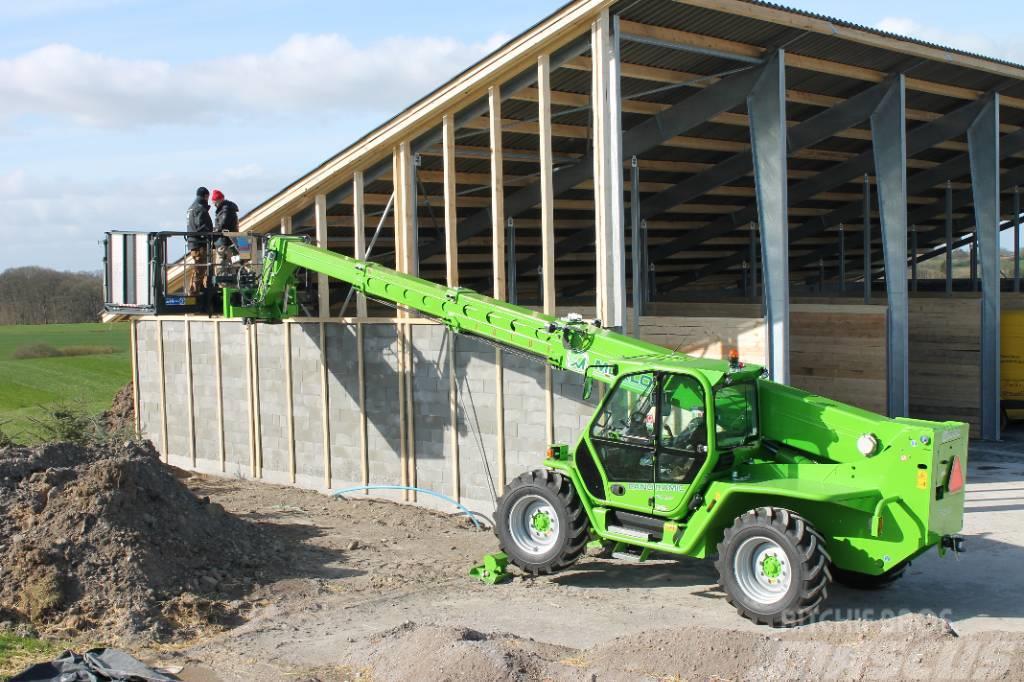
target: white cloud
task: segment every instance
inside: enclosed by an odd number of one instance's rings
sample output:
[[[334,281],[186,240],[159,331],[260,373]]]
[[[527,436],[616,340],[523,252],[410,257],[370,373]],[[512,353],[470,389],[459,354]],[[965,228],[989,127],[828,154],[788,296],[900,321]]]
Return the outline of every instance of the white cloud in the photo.
[[[67,119],[84,126],[123,128],[146,125],[211,123],[286,113],[393,112],[408,104],[500,44],[502,36],[477,44],[464,44],[452,39],[394,37],[361,48],[338,34],[296,35],[270,51],[177,66],[163,61],[114,58],[62,44],[49,45],[0,62],[0,121],[35,115]]]
[[[1024,63],[1024,48],[1018,38],[1008,33],[1004,36],[975,34],[956,31],[949,31],[935,26],[927,25],[906,17],[886,17],[876,24],[876,29],[978,54],[1017,63]]]

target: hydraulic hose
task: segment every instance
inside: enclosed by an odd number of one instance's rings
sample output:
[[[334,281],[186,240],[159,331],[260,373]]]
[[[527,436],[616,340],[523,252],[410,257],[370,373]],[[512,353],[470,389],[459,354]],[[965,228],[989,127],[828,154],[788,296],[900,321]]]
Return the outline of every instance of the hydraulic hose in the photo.
[[[457,501],[445,495],[429,490],[417,487],[394,485],[368,485],[366,486],[357,486],[334,491],[331,493],[331,497],[340,497],[347,493],[365,490],[366,491],[378,490],[409,491],[430,495],[450,503],[456,507],[463,513],[469,517],[479,531],[482,527],[476,518],[476,514]]]

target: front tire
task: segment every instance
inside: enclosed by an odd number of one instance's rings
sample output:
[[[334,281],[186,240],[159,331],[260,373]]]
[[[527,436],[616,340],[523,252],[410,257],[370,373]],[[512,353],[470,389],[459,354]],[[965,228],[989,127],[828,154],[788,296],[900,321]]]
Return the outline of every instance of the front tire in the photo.
[[[577,561],[584,552],[588,539],[589,521],[570,480],[559,473],[545,469],[524,473],[509,483],[497,504],[495,515],[495,530],[501,549],[513,564],[534,575],[547,574],[565,569]]]
[[[822,536],[802,517],[786,509],[762,507],[741,515],[727,531],[718,547],[718,558],[715,564],[719,574],[719,582],[729,601],[742,616],[756,623],[778,627],[790,627],[805,622],[813,616],[827,596],[828,587],[831,582],[830,561]]]

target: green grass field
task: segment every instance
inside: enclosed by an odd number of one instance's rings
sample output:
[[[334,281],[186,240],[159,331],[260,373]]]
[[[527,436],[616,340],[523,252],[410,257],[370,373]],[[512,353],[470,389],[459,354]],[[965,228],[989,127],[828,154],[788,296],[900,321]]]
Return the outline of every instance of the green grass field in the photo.
[[[128,324],[98,324],[0,326],[0,428],[18,442],[33,443],[31,418],[43,416],[48,408],[63,402],[76,403],[97,414],[107,408],[116,392],[131,379],[130,332]],[[106,354],[18,359],[14,357],[18,349],[35,344],[47,344],[58,349],[74,346],[113,347],[117,352]]]

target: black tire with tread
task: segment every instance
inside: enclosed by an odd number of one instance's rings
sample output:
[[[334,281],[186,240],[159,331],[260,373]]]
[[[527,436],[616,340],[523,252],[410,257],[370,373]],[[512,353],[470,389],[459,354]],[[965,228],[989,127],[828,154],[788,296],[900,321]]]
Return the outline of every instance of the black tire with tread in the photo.
[[[805,622],[813,616],[827,597],[829,585],[832,579],[830,571],[831,563],[823,538],[805,518],[789,510],[773,507],[762,507],[750,511],[737,518],[731,527],[727,528],[718,547],[718,556],[715,562],[719,575],[719,583],[727,596],[727,601],[735,607],[740,615],[756,623],[776,627],[791,627]],[[737,586],[733,573],[734,555],[743,541],[756,536],[764,537],[778,544],[787,555],[794,572],[790,588],[785,597],[778,602],[768,605],[755,603]]]
[[[845,570],[833,565],[830,570],[834,580],[843,585],[854,589],[865,590],[877,590],[885,588],[903,576],[911,564],[908,560],[879,575],[872,575],[854,571]]]
[[[571,481],[560,473],[547,469],[541,469],[524,473],[508,483],[497,504],[494,529],[501,551],[507,555],[510,562],[533,575],[548,574],[566,569],[573,564],[584,554],[589,538],[589,520]],[[508,527],[509,513],[515,501],[526,494],[538,495],[550,502],[558,515],[559,527],[564,530],[558,543],[545,555],[531,556],[520,551],[511,537]]]

